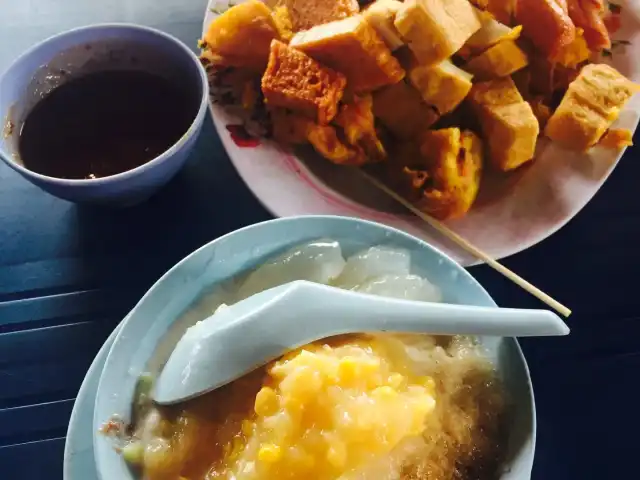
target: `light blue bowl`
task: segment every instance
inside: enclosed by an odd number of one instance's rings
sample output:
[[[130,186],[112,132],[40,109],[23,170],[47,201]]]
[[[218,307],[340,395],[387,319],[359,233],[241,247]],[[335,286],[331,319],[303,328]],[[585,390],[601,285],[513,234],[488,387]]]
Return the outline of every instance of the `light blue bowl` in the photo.
[[[308,216],[277,219],[247,227],[224,236],[204,246],[184,259],[163,276],[142,299],[124,322],[107,358],[97,391],[94,422],[94,446],[98,471],[102,480],[134,480],[121,456],[115,452],[110,441],[97,431],[114,414],[128,420],[137,377],[142,373],[157,346],[171,325],[201,297],[223,281],[254,268],[276,254],[296,245],[323,237],[340,241],[346,256],[369,245],[391,245],[411,251],[413,272],[424,274],[442,289],[445,301],[451,303],[496,306],[490,296],[470,274],[448,257],[424,242],[403,232],[378,224],[353,218],[322,216]],[[514,338],[481,338],[496,363],[514,404],[514,417],[510,425],[508,469],[501,480],[525,480],[530,478],[534,453],[536,426],[533,393],[527,366],[519,346]]]
[[[197,138],[205,118],[208,93],[207,75],[195,54],[185,45],[170,35],[147,27],[124,24],[105,24],[85,27],[65,32],[42,42],[19,57],[0,78],[0,127],[13,123],[13,129],[6,128],[0,138],[0,158],[29,181],[55,196],[72,201],[127,205],[146,199],[172,178],[184,164]],[[29,171],[21,162],[18,150],[18,142],[20,127],[29,112],[37,102],[52,90],[69,80],[90,72],[115,69],[140,69],[165,76],[181,85],[192,94],[194,121],[179,141],[168,150],[146,164],[119,174],[98,179],[76,180],[54,178]]]

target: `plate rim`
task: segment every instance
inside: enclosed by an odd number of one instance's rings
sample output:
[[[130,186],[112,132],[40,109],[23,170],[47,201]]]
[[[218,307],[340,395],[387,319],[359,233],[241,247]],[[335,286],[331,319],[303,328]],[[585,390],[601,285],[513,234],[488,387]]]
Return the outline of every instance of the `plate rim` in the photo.
[[[73,439],[77,434],[78,429],[85,427],[78,423],[81,412],[86,409],[91,409],[91,423],[90,427],[93,435],[93,415],[95,403],[95,396],[100,377],[109,351],[114,342],[117,335],[125,321],[130,315],[126,315],[116,326],[107,338],[92,361],[92,362],[86,373],[76,397],[70,418],[69,423],[65,437],[65,445],[63,457],[63,480],[74,480],[71,473],[71,465],[75,460],[75,456],[90,451],[93,457],[93,442],[83,450],[77,451],[72,450]],[[93,395],[94,401],[89,400],[87,405],[82,405],[82,400],[89,395]],[[95,380],[95,389],[89,384]],[[84,476],[81,480],[92,480]]]

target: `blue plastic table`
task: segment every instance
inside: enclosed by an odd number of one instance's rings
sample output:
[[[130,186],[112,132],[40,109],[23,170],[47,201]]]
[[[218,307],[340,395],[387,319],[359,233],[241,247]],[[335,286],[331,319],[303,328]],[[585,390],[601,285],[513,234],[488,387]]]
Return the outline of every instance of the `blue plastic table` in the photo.
[[[74,399],[88,366],[109,333],[157,278],[181,258],[203,244],[238,227],[268,219],[271,215],[253,198],[231,166],[211,123],[207,123],[194,156],[175,180],[146,204],[120,211],[77,206],[42,193],[5,166],[0,164],[0,480],[62,479],[62,459],[66,430]],[[573,333],[567,338],[530,340],[521,342],[531,369],[537,402],[539,436],[533,478],[537,480],[564,480],[638,478],[634,461],[640,428],[640,299],[635,274],[640,267],[640,157],[640,150],[631,148],[604,188],[577,218],[547,241],[505,261],[507,265],[575,310],[569,321]],[[194,45],[199,33],[206,0],[7,0],[0,3],[0,71],[23,50],[47,36],[72,27],[95,22],[131,21],[161,28]],[[485,266],[470,269],[502,306],[537,307],[538,302]]]

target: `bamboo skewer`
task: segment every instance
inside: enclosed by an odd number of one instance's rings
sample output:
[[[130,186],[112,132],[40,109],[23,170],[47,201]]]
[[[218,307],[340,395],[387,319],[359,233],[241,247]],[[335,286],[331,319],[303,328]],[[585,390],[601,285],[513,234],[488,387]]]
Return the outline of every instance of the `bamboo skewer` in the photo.
[[[373,185],[395,200],[447,238],[466,251],[478,259],[481,260],[491,267],[565,317],[570,316],[571,310],[542,291],[470,243],[441,222],[422,212],[411,204],[411,203],[376,178],[367,173],[361,169],[358,169],[359,173]]]

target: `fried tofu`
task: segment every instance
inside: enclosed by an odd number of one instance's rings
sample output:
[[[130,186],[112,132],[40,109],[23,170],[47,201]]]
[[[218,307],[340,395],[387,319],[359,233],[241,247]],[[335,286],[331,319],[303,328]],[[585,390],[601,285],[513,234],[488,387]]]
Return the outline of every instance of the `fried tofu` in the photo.
[[[222,65],[251,69],[261,73],[266,66],[269,56],[271,41],[279,36],[269,8],[263,3],[258,0],[250,0],[232,7],[216,18],[211,22],[203,39],[205,52],[203,56],[213,62]]]
[[[405,44],[401,37],[394,24],[395,17],[397,13],[402,7],[402,2],[395,0],[377,0],[371,4],[362,12],[365,19],[377,32],[391,50],[396,50]]]
[[[475,11],[481,23],[481,28],[468,39],[463,48],[465,58],[469,55],[475,55],[481,53],[490,47],[504,40],[516,40],[520,35],[523,27],[519,25],[512,28],[496,20],[490,13],[478,10]]]
[[[515,16],[517,23],[522,25],[524,36],[531,40],[535,47],[549,57],[556,55],[560,50],[573,42],[576,32],[575,26],[567,12],[566,0],[517,0]]]
[[[545,130],[546,136],[568,149],[579,151],[585,151],[597,143],[617,118],[621,110],[629,99],[638,91],[639,87],[611,67],[603,64],[590,64],[583,68],[576,79],[571,83],[560,104],[547,123]]]
[[[633,145],[633,132],[627,129],[609,129],[601,139],[599,143],[600,146],[617,150]]]
[[[448,60],[446,60],[434,66],[426,66],[414,65],[408,71],[408,77],[413,86],[419,91],[424,101],[435,108],[441,116],[455,109],[462,102],[469,92],[472,86],[471,80],[472,75],[454,65]]]
[[[347,79],[349,89],[356,93],[362,93],[374,90],[383,86],[395,83],[404,78],[405,72],[384,42],[372,26],[366,21],[362,15],[359,15],[317,26],[307,31],[297,33],[292,39],[290,45],[307,54],[321,63],[330,67],[344,74]]]
[[[459,218],[468,212],[476,198],[479,190],[483,163],[483,150],[481,140],[469,130],[461,132],[459,128],[449,128],[424,132],[421,136],[420,155],[424,163],[422,167],[414,166],[402,167],[400,188],[403,194],[421,210],[440,220]]]
[[[397,12],[394,23],[397,29],[409,46],[420,63],[424,65],[435,65],[448,58],[459,50],[472,35],[480,29],[481,25],[473,7],[467,0],[406,0],[402,8]]]
[[[286,7],[292,25],[293,31],[296,32],[307,30],[315,26],[338,20],[357,14],[360,10],[359,5],[357,0],[278,0],[277,5]]]
[[[528,58],[526,53],[516,44],[514,40],[507,39],[501,41],[467,62],[464,67],[468,71],[472,74],[479,80],[485,80],[506,77],[528,65]]]
[[[388,130],[399,139],[411,139],[435,123],[438,118],[437,113],[422,101],[420,93],[413,87],[403,81],[396,84],[385,87],[373,93],[373,113]]]
[[[484,139],[487,143],[491,162],[495,168],[504,171],[512,170],[533,159],[539,131],[539,124],[530,105],[524,101],[510,77],[474,84],[468,98],[472,112],[478,117]]]
[[[286,108],[306,116],[321,125],[329,123],[337,114],[338,104],[343,95],[346,81],[343,75],[323,66],[302,52],[292,48],[275,39],[271,45],[269,62],[262,78],[261,86],[267,106]]]

